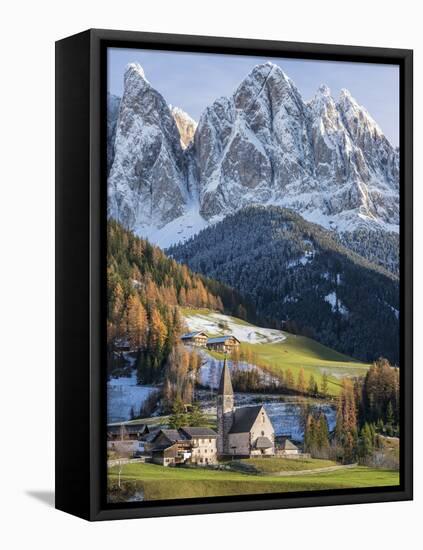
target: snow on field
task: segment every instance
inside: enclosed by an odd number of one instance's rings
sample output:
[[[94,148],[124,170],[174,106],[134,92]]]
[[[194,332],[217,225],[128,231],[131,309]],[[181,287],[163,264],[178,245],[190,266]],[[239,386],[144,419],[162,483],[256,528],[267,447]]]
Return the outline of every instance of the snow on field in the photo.
[[[263,404],[272,422],[276,435],[285,435],[296,441],[302,441],[304,437],[302,423],[303,405],[309,405],[311,410],[316,412],[320,411],[325,414],[330,432],[335,428],[336,420],[336,408],[331,404],[312,399],[304,400],[304,398],[293,396],[269,395],[257,394],[235,393],[235,405],[237,408],[246,407],[259,404]],[[216,414],[215,396],[208,394],[202,394],[204,411],[209,414]]]
[[[287,435],[291,438],[297,441],[302,441],[304,436],[303,429],[301,425],[301,405],[297,402],[286,402],[274,400],[264,403],[267,412],[274,427],[276,435]],[[327,404],[315,404],[311,407],[321,411],[325,414],[328,426],[330,432],[334,429],[336,421],[336,413],[335,408]]]
[[[230,334],[236,337],[239,341],[253,344],[268,343],[275,343],[284,341],[286,337],[283,332],[275,329],[262,328],[249,324],[243,324],[231,317],[226,315],[212,312],[206,314],[199,312],[198,313],[184,316],[190,331],[204,331],[210,334]]]
[[[223,361],[216,360],[205,351],[201,350],[199,352],[201,356],[202,362],[199,372],[199,381],[201,385],[215,389],[219,386],[220,377],[223,365]],[[250,371],[254,370],[258,372],[262,383],[269,386],[274,385],[279,386],[279,381],[277,378],[272,376],[256,366],[245,362],[238,362],[237,368],[242,371]],[[228,360],[228,365],[231,370],[234,368],[232,361]]]
[[[112,378],[107,384],[107,388],[108,422],[117,422],[129,420],[131,415],[131,408],[137,415],[141,406],[151,393],[157,390],[152,386],[145,386],[137,385],[135,370],[132,375],[128,377]]]

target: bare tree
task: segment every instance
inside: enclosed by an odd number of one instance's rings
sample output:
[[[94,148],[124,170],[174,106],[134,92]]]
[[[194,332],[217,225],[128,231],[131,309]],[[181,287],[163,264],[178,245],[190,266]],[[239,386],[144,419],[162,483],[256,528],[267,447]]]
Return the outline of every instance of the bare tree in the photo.
[[[125,464],[132,454],[131,443],[128,433],[124,425],[122,423],[120,430],[120,438],[113,443],[113,449],[116,454],[118,469],[118,487],[121,488],[121,476],[123,469],[124,464]]]

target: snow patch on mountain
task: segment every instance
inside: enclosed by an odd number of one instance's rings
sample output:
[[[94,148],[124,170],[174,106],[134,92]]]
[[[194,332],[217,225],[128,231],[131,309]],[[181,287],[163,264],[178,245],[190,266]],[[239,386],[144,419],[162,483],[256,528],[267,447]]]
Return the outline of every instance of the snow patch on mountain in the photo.
[[[336,313],[340,313],[342,315],[346,315],[348,314],[348,310],[337,297],[336,292],[332,291],[324,297],[325,301],[330,304],[332,311]]]

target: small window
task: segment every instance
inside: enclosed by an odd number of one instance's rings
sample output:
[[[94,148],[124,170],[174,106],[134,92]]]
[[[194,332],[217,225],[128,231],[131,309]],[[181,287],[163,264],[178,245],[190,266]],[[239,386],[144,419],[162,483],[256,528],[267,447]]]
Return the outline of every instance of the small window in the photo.
[[[265,432],[263,431],[261,431],[261,436],[264,436],[265,434]]]

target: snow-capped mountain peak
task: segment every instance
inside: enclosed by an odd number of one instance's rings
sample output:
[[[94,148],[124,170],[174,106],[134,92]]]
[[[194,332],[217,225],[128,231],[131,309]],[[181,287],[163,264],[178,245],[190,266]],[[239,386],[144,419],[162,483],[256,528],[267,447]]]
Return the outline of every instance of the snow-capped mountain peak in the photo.
[[[331,97],[331,92],[330,88],[326,85],[325,84],[321,84],[318,89],[316,93],[316,96],[325,97]]]
[[[329,88],[323,83],[310,101],[305,102],[294,83],[278,65],[268,62],[254,67],[230,97],[221,97],[203,111],[198,124],[180,108],[168,106],[164,98],[148,82],[141,66],[135,63],[128,65],[125,73],[124,92],[120,105],[113,146],[114,156],[109,178],[109,214],[141,234],[157,235],[166,226],[179,228],[174,237],[175,242],[194,231],[181,231],[190,215],[196,219],[195,227],[202,227],[251,204],[283,206],[294,210],[308,220],[343,234],[364,227],[368,230],[398,231],[399,217],[398,187],[399,183],[398,154],[365,108],[359,105],[348,90],[342,90],[336,102]],[[166,231],[167,245],[170,238]]]
[[[139,63],[130,63],[126,65],[124,76],[124,80],[125,88],[129,83],[131,82],[129,82],[131,78],[140,78],[147,83],[149,82],[146,78],[145,73],[142,67]]]

